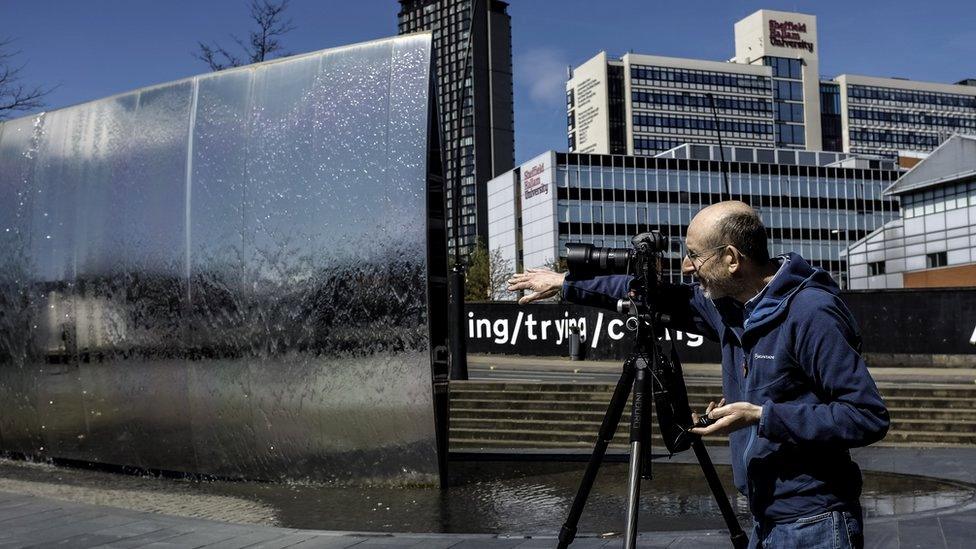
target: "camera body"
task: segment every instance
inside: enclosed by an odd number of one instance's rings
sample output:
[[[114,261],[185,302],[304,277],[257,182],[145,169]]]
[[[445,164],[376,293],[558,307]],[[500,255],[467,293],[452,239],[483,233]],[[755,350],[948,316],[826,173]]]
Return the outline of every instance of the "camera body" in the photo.
[[[638,234],[632,238],[632,248],[604,248],[582,243],[567,243],[567,263],[570,273],[576,277],[583,277],[610,274],[630,274],[636,276],[643,271],[644,266],[652,256],[660,255],[667,247],[667,241],[659,231],[655,230]],[[657,269],[657,262],[651,262],[651,267]]]
[[[604,248],[582,243],[567,243],[567,265],[571,278],[583,279],[601,275],[618,274],[632,275],[634,279],[631,288],[634,299],[630,302],[618,304],[618,312],[634,314],[646,304],[652,301],[660,281],[660,271],[662,254],[667,248],[667,240],[657,229],[636,235],[632,239],[632,248]],[[651,311],[643,310],[645,314]]]

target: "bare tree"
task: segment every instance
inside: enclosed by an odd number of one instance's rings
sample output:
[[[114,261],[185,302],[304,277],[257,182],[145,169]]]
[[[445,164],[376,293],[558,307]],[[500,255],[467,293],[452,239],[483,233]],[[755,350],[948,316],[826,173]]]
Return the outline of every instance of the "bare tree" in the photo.
[[[284,19],[284,13],[288,6],[289,0],[281,0],[277,2],[269,0],[252,0],[250,6],[250,17],[258,28],[250,32],[246,41],[232,35],[231,37],[243,51],[243,58],[235,54],[215,42],[211,45],[198,41],[198,50],[192,56],[208,64],[211,70],[217,71],[246,64],[260,62],[285,54],[279,38],[296,28],[289,19]]]
[[[511,260],[505,258],[500,247],[496,247],[489,255],[489,282],[488,295],[491,300],[507,300],[512,299],[512,294],[507,291],[507,281],[514,274]]]
[[[44,106],[43,98],[52,91],[52,88],[24,84],[21,80],[21,72],[26,64],[16,64],[14,60],[21,52],[12,48],[13,39],[0,39],[0,120],[7,119],[15,113],[33,110]]]

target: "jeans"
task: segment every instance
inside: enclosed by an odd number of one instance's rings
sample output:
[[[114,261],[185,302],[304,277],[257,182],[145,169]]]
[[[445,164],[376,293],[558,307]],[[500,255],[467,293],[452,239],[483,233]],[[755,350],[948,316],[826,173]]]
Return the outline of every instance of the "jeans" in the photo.
[[[755,521],[748,549],[790,549],[794,548],[811,549],[864,549],[862,519],[859,513],[852,513],[845,511],[833,511],[799,519],[792,523],[762,525],[759,521]]]

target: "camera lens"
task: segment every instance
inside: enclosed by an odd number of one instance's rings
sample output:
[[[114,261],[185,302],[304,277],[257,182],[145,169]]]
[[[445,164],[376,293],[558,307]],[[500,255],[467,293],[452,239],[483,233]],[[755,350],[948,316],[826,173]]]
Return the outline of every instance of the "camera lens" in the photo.
[[[575,243],[567,243],[567,265],[571,273],[577,276],[583,274],[628,274],[632,254],[632,250],[627,248],[609,248],[595,247],[589,244]]]

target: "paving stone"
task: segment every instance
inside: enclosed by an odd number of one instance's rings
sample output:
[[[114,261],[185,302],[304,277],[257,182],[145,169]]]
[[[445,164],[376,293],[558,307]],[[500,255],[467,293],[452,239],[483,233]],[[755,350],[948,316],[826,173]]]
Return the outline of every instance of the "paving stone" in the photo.
[[[598,549],[611,546],[618,547],[621,545],[621,540],[611,540],[599,538],[577,538],[571,545],[571,549]],[[551,549],[557,546],[558,542],[558,538],[535,538],[527,540],[515,547],[518,549]]]
[[[288,530],[268,529],[270,530],[247,530],[229,539],[211,544],[206,546],[206,549],[235,549],[255,547],[264,542],[269,542],[283,538],[294,531]]]
[[[10,508],[2,510],[0,510],[0,528],[2,528],[7,521],[13,519],[16,521],[25,517],[32,517],[42,513],[51,514],[59,510],[50,506],[45,503],[38,502]]]
[[[946,545],[944,539],[939,521],[937,517],[932,517],[923,519],[903,520],[898,522],[898,538],[900,549],[912,549],[916,548],[925,549],[944,549]]]
[[[295,545],[311,538],[316,537],[317,534],[305,532],[296,532],[271,540],[257,543],[250,546],[246,549],[282,549],[295,546]]]
[[[898,538],[898,525],[896,521],[890,521],[882,523],[873,523],[869,521],[865,524],[864,530],[865,542],[865,549],[898,549],[899,545]]]
[[[60,521],[53,523],[51,527],[34,531],[30,536],[31,545],[26,547],[42,547],[60,544],[62,540],[97,531],[107,527],[114,527],[134,522],[134,518],[121,515],[114,515],[102,514],[102,515],[74,522],[65,523]]]
[[[948,548],[953,549],[971,548],[974,544],[976,536],[976,512],[960,517],[952,516],[939,518],[943,535]]]
[[[20,538],[29,543],[38,535],[49,529],[57,527],[61,528],[70,526],[78,522],[104,515],[106,510],[96,509],[87,511],[69,510],[61,510],[49,513],[43,513],[12,523],[8,521],[4,524],[0,539]],[[74,533],[83,533],[80,529]]]
[[[234,537],[240,533],[239,531],[232,531],[218,526],[217,528],[203,529],[187,533],[161,541],[158,543],[187,548],[191,548],[204,547],[211,544],[225,541]]]
[[[34,549],[52,549],[57,548],[86,549],[119,540],[119,536],[115,536],[90,533],[85,533],[53,542],[31,546]]]
[[[525,539],[468,539],[459,541],[456,545],[449,546],[453,549],[491,549],[514,548],[520,543]]]
[[[154,542],[164,540],[187,533],[186,530],[182,530],[170,528],[161,528],[144,534],[127,537],[102,545],[95,546],[101,548],[126,549],[130,548],[141,547]]]
[[[291,549],[343,549],[348,547],[357,546],[364,541],[364,538],[359,538],[340,536],[330,536],[320,535],[305,540],[293,545],[287,546]]]

